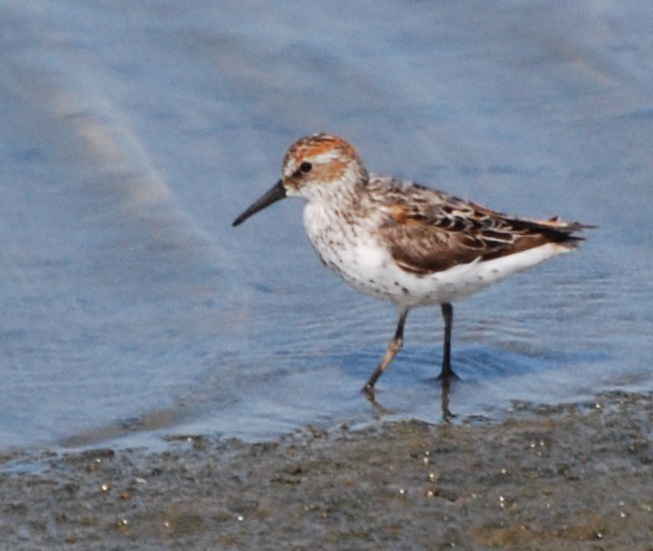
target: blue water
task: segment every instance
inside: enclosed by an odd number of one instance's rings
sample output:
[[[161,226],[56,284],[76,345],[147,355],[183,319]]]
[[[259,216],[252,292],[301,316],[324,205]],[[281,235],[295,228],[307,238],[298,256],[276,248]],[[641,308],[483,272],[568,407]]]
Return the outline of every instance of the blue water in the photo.
[[[370,169],[411,178],[501,210],[535,217],[560,216],[598,225],[579,252],[547,263],[455,306],[453,365],[462,377],[449,398],[457,422],[471,416],[498,417],[517,399],[551,403],[582,401],[608,389],[645,390],[653,389],[653,254],[651,213],[653,209],[653,4],[610,1],[458,2],[407,1],[319,2],[308,8],[292,2],[6,0],[0,3],[0,155],[0,449],[54,445],[115,444],[155,446],[167,435],[191,432],[256,439],[272,437],[312,423],[327,426],[375,422],[378,413],[359,392],[395,330],[394,307],[354,293],[320,265],[303,234],[299,201],[278,204],[234,230],[231,220],[278,179],[282,153],[298,136],[318,131],[332,131],[354,142]],[[378,385],[378,401],[396,417],[441,421],[440,392],[432,380],[439,368],[442,325],[438,308],[410,313],[404,350]]]

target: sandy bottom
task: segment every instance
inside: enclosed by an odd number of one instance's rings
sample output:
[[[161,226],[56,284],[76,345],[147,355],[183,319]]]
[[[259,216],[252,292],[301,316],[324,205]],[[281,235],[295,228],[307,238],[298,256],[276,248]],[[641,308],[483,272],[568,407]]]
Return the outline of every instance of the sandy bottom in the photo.
[[[181,549],[359,550],[374,549],[480,549],[493,548],[555,550],[598,549],[653,550],[653,411],[650,395],[609,393],[588,404],[545,407],[520,403],[502,424],[430,425],[415,421],[385,423],[355,432],[342,427],[329,433],[315,426],[273,442],[248,445],[237,440],[217,441],[207,437],[181,435],[171,441],[170,450],[160,454],[139,450],[99,449],[63,455],[45,451],[31,454],[7,454],[0,459],[5,471],[0,477],[0,540],[2,549],[138,550]],[[18,472],[17,465],[33,465],[32,470]]]

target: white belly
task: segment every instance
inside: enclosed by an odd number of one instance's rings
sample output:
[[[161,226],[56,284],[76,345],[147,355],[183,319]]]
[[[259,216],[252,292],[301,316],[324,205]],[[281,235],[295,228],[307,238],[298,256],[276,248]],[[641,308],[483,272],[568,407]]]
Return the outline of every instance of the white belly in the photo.
[[[360,242],[356,245],[342,248],[338,250],[331,247],[322,248],[313,243],[324,263],[339,275],[350,285],[359,291],[379,299],[391,301],[401,307],[413,307],[440,304],[464,298],[543,261],[569,251],[560,245],[549,244],[501,258],[487,261],[477,260],[467,264],[462,264],[441,272],[420,276],[405,271],[396,264],[387,250],[373,244]]]
[[[445,303],[464,298],[545,260],[570,251],[562,245],[548,244],[504,257],[487,261],[476,260],[470,263],[458,265],[445,271],[424,275],[415,275],[404,270],[395,263],[388,250],[376,236],[360,227],[350,226],[320,224],[315,212],[310,213],[311,205],[307,205],[304,215],[305,226],[310,240],[323,262],[355,289],[378,299],[391,301],[401,307],[407,308]]]

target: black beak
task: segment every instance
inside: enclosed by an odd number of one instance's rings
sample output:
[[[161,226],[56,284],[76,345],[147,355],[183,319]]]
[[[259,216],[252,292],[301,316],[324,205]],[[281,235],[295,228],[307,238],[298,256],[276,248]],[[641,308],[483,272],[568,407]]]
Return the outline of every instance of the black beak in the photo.
[[[233,221],[232,225],[233,227],[237,226],[253,215],[270,205],[286,197],[286,192],[282,180],[279,180],[276,185],[257,200]]]

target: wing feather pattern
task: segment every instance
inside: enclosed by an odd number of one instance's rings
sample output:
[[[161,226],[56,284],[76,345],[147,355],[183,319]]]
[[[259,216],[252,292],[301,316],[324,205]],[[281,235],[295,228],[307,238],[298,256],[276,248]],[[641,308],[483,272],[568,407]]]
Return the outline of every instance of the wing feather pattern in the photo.
[[[369,194],[377,204],[382,204],[383,215],[379,230],[388,247],[393,258],[403,270],[420,275],[446,270],[458,264],[465,264],[478,259],[487,260],[512,254],[549,243],[556,243],[573,249],[583,238],[574,234],[590,226],[561,221],[558,217],[542,220],[514,218],[445,193],[406,182],[373,175],[368,185]]]

